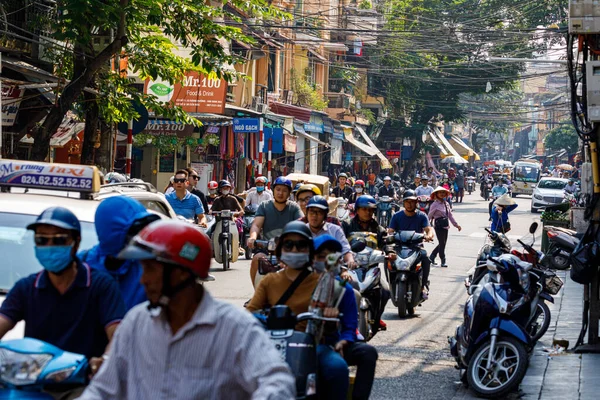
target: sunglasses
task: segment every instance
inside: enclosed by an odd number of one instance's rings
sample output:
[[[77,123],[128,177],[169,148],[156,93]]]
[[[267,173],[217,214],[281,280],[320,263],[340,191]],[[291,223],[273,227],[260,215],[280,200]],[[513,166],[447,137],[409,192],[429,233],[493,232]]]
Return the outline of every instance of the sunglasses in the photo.
[[[199,180],[199,176],[195,175],[192,175],[189,177],[195,180]]]
[[[47,235],[36,234],[34,237],[35,244],[38,246],[47,246],[53,244],[59,246],[63,246],[68,243],[71,236],[67,234]]]
[[[296,241],[290,240],[286,240],[282,242],[282,247],[284,251],[292,251],[295,246],[296,250],[302,252],[302,251],[306,251],[309,247],[309,241],[307,240],[300,240]]]
[[[183,178],[175,178],[174,181],[174,183],[185,183],[187,179]]]

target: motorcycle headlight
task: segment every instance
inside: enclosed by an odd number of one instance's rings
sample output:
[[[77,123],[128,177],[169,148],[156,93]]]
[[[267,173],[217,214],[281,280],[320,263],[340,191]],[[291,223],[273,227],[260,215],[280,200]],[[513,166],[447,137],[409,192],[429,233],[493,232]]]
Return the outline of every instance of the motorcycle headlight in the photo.
[[[41,373],[53,356],[45,353],[37,354],[25,354],[16,352],[6,349],[0,349],[0,380],[16,386],[21,386],[35,383]]]
[[[538,200],[543,200],[543,196],[542,196],[539,194],[534,194],[534,196],[533,197]]]
[[[396,262],[396,268],[399,270],[407,270],[410,268],[410,264],[409,261],[402,259],[398,259]]]
[[[519,283],[522,288],[527,292],[529,288],[530,284],[530,280],[529,273],[521,269],[518,269]]]

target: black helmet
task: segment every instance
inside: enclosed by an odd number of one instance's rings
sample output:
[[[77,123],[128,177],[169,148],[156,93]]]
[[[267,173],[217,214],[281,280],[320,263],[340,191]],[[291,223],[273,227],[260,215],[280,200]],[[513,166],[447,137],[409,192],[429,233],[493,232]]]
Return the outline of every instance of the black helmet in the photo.
[[[403,201],[408,200],[417,200],[417,197],[414,191],[412,190],[408,190],[403,193],[403,197],[402,199]]]
[[[276,249],[276,255],[278,258],[281,256],[283,241],[284,237],[289,234],[296,234],[300,235],[309,240],[310,244],[310,258],[312,259],[314,252],[314,245],[312,233],[310,229],[305,222],[298,221],[293,221],[286,224],[283,229],[278,241]]]
[[[221,189],[224,187],[232,187],[231,183],[229,181],[225,180],[221,180],[220,182],[219,180],[218,188]]]

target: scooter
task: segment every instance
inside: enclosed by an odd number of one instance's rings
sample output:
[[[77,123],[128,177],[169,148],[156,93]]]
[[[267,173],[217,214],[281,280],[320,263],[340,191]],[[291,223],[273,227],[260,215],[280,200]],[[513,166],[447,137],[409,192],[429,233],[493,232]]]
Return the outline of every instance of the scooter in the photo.
[[[487,179],[482,183],[481,192],[481,196],[484,200],[488,201],[490,197],[492,190],[493,184],[493,180],[491,179]]]
[[[546,253],[548,257],[550,267],[559,270],[564,270],[570,267],[570,256],[577,246],[582,238],[584,234],[578,234],[576,231],[564,228],[550,226],[545,228],[548,238],[549,245]]]
[[[388,227],[392,217],[393,211],[393,198],[387,196],[383,196],[378,198],[377,205],[377,220],[380,226]]]
[[[250,250],[247,245],[247,240],[249,236],[251,227],[255,218],[255,214],[258,208],[258,204],[252,204],[244,208],[243,225],[243,232],[241,240],[243,247],[246,259],[249,260],[252,258],[252,254]]]
[[[351,284],[353,288],[359,291],[361,296],[359,307],[358,329],[367,342],[378,332],[379,327],[375,320],[375,316],[380,312],[379,306],[373,297],[375,291],[379,292],[381,283],[381,272],[379,268],[379,264],[385,262],[387,256],[382,252],[373,248],[377,246],[377,241],[376,234],[368,232],[356,232],[351,235],[349,239],[352,251],[355,253],[355,260],[359,267],[348,272],[352,279]]]
[[[341,198],[337,198],[337,204],[336,215],[337,219],[341,222],[350,220],[350,211],[348,208],[348,200],[344,198],[340,197]]]
[[[426,214],[428,214],[431,202],[432,202],[430,197],[428,196],[423,195],[417,197],[417,207],[418,209]]]
[[[472,293],[464,306],[464,322],[457,327],[455,336],[448,339],[451,351],[461,372],[461,380],[466,383],[479,395],[485,397],[502,397],[517,388],[526,373],[528,362],[528,354],[534,344],[524,327],[530,317],[532,304],[529,296],[531,283],[529,273],[533,266],[508,253],[496,258],[490,258],[487,262],[487,267],[490,271],[499,275],[501,279],[498,283],[490,281],[472,287]]]
[[[396,235],[386,238],[386,242],[393,242],[395,251],[397,255],[396,261],[387,261],[386,276],[389,283],[390,283],[392,303],[398,308],[398,315],[402,318],[407,315],[414,315],[414,309],[424,301],[422,294],[423,285],[427,282],[422,282],[423,276],[421,267],[422,255],[420,246],[424,239],[425,235],[414,231],[399,231],[394,234]]]
[[[64,385],[65,391],[73,390],[79,386],[85,386],[89,381],[88,377],[90,372],[87,358],[83,355],[67,352],[40,340],[31,338],[13,339],[0,342],[0,384],[2,388],[0,397],[14,399],[54,399],[52,395],[41,392],[50,384],[53,390],[60,390]]]
[[[475,187],[476,181],[474,177],[467,177],[467,190],[470,196],[475,189]]]
[[[225,271],[230,268],[230,264],[237,261],[239,254],[239,235],[237,227],[233,219],[233,212],[229,210],[225,210],[221,211],[211,211],[216,217],[216,225],[212,237],[214,257],[217,262],[223,264],[223,270]]]

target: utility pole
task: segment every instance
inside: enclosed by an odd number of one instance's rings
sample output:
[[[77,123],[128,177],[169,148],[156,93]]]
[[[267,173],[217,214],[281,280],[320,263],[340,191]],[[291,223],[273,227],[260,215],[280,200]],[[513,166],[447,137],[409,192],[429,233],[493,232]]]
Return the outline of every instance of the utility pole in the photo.
[[[3,157],[3,134],[2,107],[2,82],[0,79],[0,159],[4,158]],[[2,54],[0,51],[0,75],[2,72]]]

